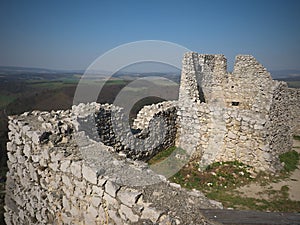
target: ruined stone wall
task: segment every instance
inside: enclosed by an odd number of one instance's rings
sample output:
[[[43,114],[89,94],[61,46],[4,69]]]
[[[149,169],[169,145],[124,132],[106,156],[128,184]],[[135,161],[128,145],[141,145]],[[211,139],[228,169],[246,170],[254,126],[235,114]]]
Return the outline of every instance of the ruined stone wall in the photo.
[[[81,131],[77,131],[80,126],[77,120],[78,117],[84,118],[91,113],[97,104],[75,106],[74,111],[40,112],[36,111],[9,118],[8,164],[9,170],[7,177],[5,205],[5,220],[7,225],[34,224],[138,224],[215,224],[202,216],[200,208],[211,208],[222,207],[219,203],[206,199],[203,194],[197,191],[188,192],[176,184],[169,183],[162,177],[147,168],[146,164],[140,161],[134,161],[117,152],[112,148],[89,138]]]
[[[290,150],[292,145],[290,118],[290,109],[286,84],[272,80],[269,72],[250,55],[240,55],[236,57],[233,73],[226,72],[226,58],[222,55],[205,55],[194,53],[188,53],[184,55],[182,71],[178,107],[178,129],[176,145],[190,151],[195,151],[194,155],[199,158],[200,166],[205,166],[216,161],[229,161],[238,160],[254,167],[258,170],[276,171],[281,168],[278,157],[280,153]]]
[[[144,106],[138,113],[135,119],[134,119],[132,128],[142,130],[148,127],[151,120],[155,115],[156,114],[163,111],[167,111],[169,108],[178,106],[177,105],[177,101],[166,101],[155,104],[149,105]]]
[[[287,84],[284,82],[276,82],[276,86],[274,89],[273,93],[271,106],[268,115],[269,116],[265,126],[267,130],[267,141],[268,143],[273,157],[270,160],[274,157],[278,157],[278,154],[286,152],[288,148],[288,150],[292,149],[293,142],[292,115],[292,111],[290,107],[290,98]]]
[[[290,88],[288,89],[289,101],[289,106],[291,113],[291,121],[293,133],[295,135],[300,136],[300,89]]]
[[[160,151],[174,145],[176,133],[176,117],[177,113],[175,103],[173,102],[167,102],[165,104],[160,103],[151,110],[146,107],[148,114],[143,114],[145,124],[141,126],[140,132],[133,134],[135,131],[130,128],[129,124],[129,120],[124,113],[123,109],[117,106],[108,104],[102,105],[98,104],[94,104],[94,113],[87,116],[81,116],[80,122],[81,128],[89,137],[94,139],[114,148],[116,152],[120,152],[133,159],[138,159],[147,160]],[[73,106],[73,111],[76,113],[83,105]],[[139,115],[137,119],[141,119],[141,114]]]
[[[232,73],[227,73],[228,78],[224,87],[225,98],[226,103],[226,107],[236,107],[240,109],[244,109],[253,111],[255,113],[268,113],[270,109],[271,99],[272,99],[273,91],[274,86],[277,81],[273,81],[270,74],[253,56],[247,55],[237,55],[235,63],[234,68]],[[239,104],[234,106],[234,103]]]

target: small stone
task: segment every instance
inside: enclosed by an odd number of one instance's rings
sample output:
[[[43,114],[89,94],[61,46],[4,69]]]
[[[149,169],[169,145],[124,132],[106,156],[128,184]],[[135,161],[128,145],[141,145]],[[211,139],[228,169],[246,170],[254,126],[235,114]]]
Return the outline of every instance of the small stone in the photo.
[[[107,205],[112,205],[110,206],[117,207],[118,205],[118,201],[114,198],[112,197],[108,194],[104,193],[103,199],[104,199]]]
[[[99,207],[100,203],[101,205],[102,199],[102,198],[96,196],[92,196],[91,199],[92,206],[93,204],[96,208]]]
[[[131,207],[137,202],[139,198],[142,194],[141,192],[131,189],[122,189],[118,192],[117,196],[123,204],[127,205],[127,206]]]
[[[158,219],[162,213],[154,209],[149,207],[145,207],[145,208],[142,213],[142,217],[140,218],[145,219],[149,219],[154,223],[156,223]]]
[[[93,186],[92,187],[93,194],[94,194],[101,197],[103,196],[103,193],[104,191],[102,187],[99,187],[95,185]]]
[[[96,171],[95,171],[91,168],[89,167],[84,164],[82,166],[82,174],[84,178],[88,181],[93,184],[97,184],[97,176]]]
[[[121,204],[119,212],[120,215],[123,220],[129,219],[132,222],[137,222],[139,219],[139,217],[133,213],[133,211],[128,207],[122,204]]]
[[[108,180],[105,185],[105,192],[106,192],[113,197],[117,197],[116,196],[117,191],[120,189],[120,186],[115,183],[112,182]]]
[[[73,186],[71,181],[69,177],[65,175],[62,175],[62,182],[68,187],[69,187]]]
[[[75,161],[71,163],[70,168],[72,174],[79,179],[81,178],[82,174],[82,163],[79,161]]]
[[[60,168],[61,171],[64,172],[68,172],[69,171],[70,161],[71,160],[66,160],[62,162]]]
[[[87,213],[90,217],[95,218],[98,216],[98,213],[95,207],[91,206],[90,205],[87,209]]]

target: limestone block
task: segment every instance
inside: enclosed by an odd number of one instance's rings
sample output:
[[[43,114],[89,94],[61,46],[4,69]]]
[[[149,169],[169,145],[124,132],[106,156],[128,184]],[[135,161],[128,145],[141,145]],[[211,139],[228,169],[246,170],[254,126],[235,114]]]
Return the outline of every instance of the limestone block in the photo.
[[[88,181],[93,184],[97,184],[97,175],[96,171],[95,171],[91,168],[87,166],[84,163],[82,166],[82,172],[83,178],[87,180]]]
[[[232,132],[229,132],[227,135],[228,138],[233,139],[237,139],[237,135]]]
[[[69,160],[66,160],[62,161],[60,166],[60,170],[65,173],[68,172],[69,172],[70,168],[71,161]],[[73,175],[75,176],[74,173]]]
[[[124,224],[124,220],[123,222],[122,219],[118,216],[116,211],[111,209],[110,209],[108,210],[107,211],[109,216],[113,221],[115,223],[112,223],[118,225],[122,225]],[[106,222],[107,220],[104,221]],[[103,223],[105,224],[107,223]]]
[[[40,160],[40,155],[31,155],[31,158],[33,162],[38,163]]]
[[[51,160],[52,162],[56,162],[61,161],[65,157],[63,152],[58,151],[54,151],[50,153]]]
[[[72,216],[65,213],[61,213],[62,224],[71,225],[72,225],[72,217],[69,216]]]
[[[149,207],[145,207],[142,213],[141,219],[149,219],[154,223],[156,223],[160,216],[161,216],[162,212],[159,211],[154,209],[154,208]]]
[[[121,205],[119,211],[119,213],[122,219],[126,221],[126,219],[128,219],[132,222],[137,222],[139,219],[139,217],[133,213],[133,211],[128,207],[122,204]]]
[[[66,175],[62,175],[62,182],[68,187],[72,187],[73,185],[70,178],[68,178],[70,177]]]
[[[10,153],[12,152],[7,152],[8,160],[12,163],[17,163],[17,159],[14,154]]]
[[[115,208],[118,207],[118,201],[114,198],[112,197],[108,194],[104,193],[103,199],[105,200],[107,206],[111,206]]]
[[[80,161],[75,161],[71,163],[70,168],[72,174],[79,179],[81,179],[82,175],[82,162]]]
[[[25,133],[27,134],[25,135],[29,136],[27,137],[32,140],[33,144],[38,145],[39,143],[39,134],[37,132],[33,131],[29,131]]]
[[[70,205],[70,201],[65,197],[67,196],[63,196],[62,202],[64,210],[66,211],[70,211],[71,207]]]
[[[31,157],[31,147],[27,142],[24,146],[24,148],[23,152],[26,157],[29,158]]]
[[[69,212],[70,212],[73,218],[80,217],[81,211],[77,206],[78,205],[72,205],[72,206]]]
[[[120,189],[120,190],[117,194],[117,196],[123,204],[127,205],[127,206],[131,207],[137,202],[139,198],[142,194],[141,192],[131,189]]]
[[[93,185],[92,188],[92,192],[94,195],[102,197],[104,192],[103,188],[96,185]]]
[[[102,206],[101,205],[98,209],[98,217],[100,220],[100,224],[106,224],[108,217],[107,213],[106,212]]]
[[[103,199],[97,196],[92,196],[91,199],[91,204],[97,208],[98,206],[99,208],[100,203],[101,205],[102,200]]]
[[[104,186],[107,181],[107,179],[99,177],[98,178],[98,183],[97,181],[98,186]]]
[[[98,215],[98,212],[96,208],[90,205],[87,209],[87,215],[91,218],[95,219]]]
[[[49,168],[56,172],[58,171],[59,166],[58,162],[54,162],[56,163],[49,163],[48,166]]]
[[[105,192],[112,196],[112,197],[116,197],[116,194],[117,192],[120,188],[121,187],[117,184],[108,180],[105,185]]]

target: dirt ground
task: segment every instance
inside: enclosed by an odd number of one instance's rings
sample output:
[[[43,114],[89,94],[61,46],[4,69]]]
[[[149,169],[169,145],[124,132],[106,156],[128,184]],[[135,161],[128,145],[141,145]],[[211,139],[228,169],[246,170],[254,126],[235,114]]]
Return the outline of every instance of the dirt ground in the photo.
[[[267,193],[270,193],[270,191],[278,191],[282,189],[282,187],[286,186],[290,189],[288,190],[289,198],[294,201],[300,201],[300,167],[299,165],[297,169],[291,173],[291,175],[287,178],[281,181],[276,183],[271,181],[268,185],[262,186],[258,183],[252,183],[249,185],[243,186],[235,190],[238,191],[241,196],[253,198],[259,198],[268,200],[271,196]],[[300,153],[300,141],[298,140],[294,140],[293,147],[294,150]]]

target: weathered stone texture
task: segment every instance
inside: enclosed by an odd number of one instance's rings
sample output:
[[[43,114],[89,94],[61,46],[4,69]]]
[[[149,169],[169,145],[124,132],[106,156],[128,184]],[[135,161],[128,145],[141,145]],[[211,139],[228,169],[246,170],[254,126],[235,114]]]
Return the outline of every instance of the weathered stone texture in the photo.
[[[101,143],[96,143],[90,139],[74,139],[78,132],[76,128],[78,115],[69,111],[60,111],[48,113],[35,111],[31,113],[26,113],[19,116],[10,117],[9,125],[10,129],[10,140],[8,144],[9,168],[6,190],[5,207],[5,220],[7,225],[28,224],[117,224],[141,224],[146,221],[150,224],[199,224],[198,221],[208,224],[215,224],[204,218],[199,210],[197,216],[191,217],[180,215],[186,210],[185,205],[193,200],[199,206],[215,208],[215,205],[203,196],[195,198],[194,193],[183,190],[181,195],[173,195],[175,189],[164,179],[153,180],[161,182],[159,184],[144,186],[130,186],[119,183],[109,177],[101,175],[102,168],[96,163],[106,159],[97,156],[95,150],[101,147],[103,151],[111,152],[112,148]],[[137,162],[122,160],[121,167],[126,174],[127,170],[135,177],[139,177],[140,183],[146,183],[152,178],[143,174],[146,170],[139,169]],[[182,205],[171,209],[166,202],[181,202]],[[106,162],[113,169],[118,160]],[[153,192],[161,193],[155,197],[153,202]],[[132,167],[136,167],[135,173],[129,171]],[[91,158],[82,156],[87,153],[91,154]],[[98,105],[92,104],[89,108]],[[48,125],[43,125],[46,120]],[[27,129],[22,129],[25,125]]]
[[[300,89],[290,88],[288,89],[289,97],[289,106],[291,113],[291,121],[293,134],[296,135],[300,136]]]
[[[194,155],[200,162],[200,166],[204,167],[213,162],[238,160],[254,167],[258,170],[271,171],[273,172],[280,169],[279,154],[290,150],[292,146],[292,135],[297,133],[300,124],[299,101],[299,90],[288,89],[286,83],[272,80],[270,73],[250,55],[241,55],[237,56],[232,74],[226,71],[226,58],[222,55],[203,55],[196,53],[186,53],[184,57],[181,79],[177,115],[178,127],[176,144]]]

